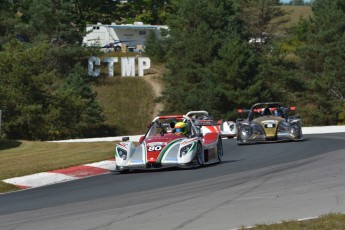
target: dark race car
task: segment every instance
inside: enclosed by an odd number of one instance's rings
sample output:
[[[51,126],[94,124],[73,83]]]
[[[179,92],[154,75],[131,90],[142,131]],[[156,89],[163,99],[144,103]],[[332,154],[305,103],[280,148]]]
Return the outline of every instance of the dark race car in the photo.
[[[241,119],[237,119],[236,123],[237,129],[237,144],[246,144],[264,142],[293,141],[299,141],[303,139],[302,128],[302,122],[300,116],[290,113],[295,111],[295,107],[284,107],[278,102],[267,102],[265,103],[258,103],[252,106],[250,110],[240,109],[239,108],[238,113],[248,113],[247,118]]]

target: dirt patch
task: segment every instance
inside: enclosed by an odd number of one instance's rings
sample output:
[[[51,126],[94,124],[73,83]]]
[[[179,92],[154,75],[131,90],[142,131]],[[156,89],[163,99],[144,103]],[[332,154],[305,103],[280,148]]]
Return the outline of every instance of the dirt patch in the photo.
[[[153,90],[153,92],[156,98],[160,96],[163,88],[162,80],[161,80],[163,75],[165,74],[167,70],[164,66],[165,65],[152,65],[150,69],[145,72],[144,79],[146,81],[150,84]],[[156,103],[154,110],[154,114],[153,112],[154,117],[158,115],[163,109],[163,105],[160,103]]]

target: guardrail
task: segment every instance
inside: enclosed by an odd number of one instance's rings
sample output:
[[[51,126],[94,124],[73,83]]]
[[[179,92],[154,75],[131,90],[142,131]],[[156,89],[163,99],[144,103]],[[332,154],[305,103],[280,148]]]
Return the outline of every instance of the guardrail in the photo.
[[[322,126],[306,127],[302,127],[302,130],[303,134],[317,134],[336,133],[340,133],[344,132],[345,134],[345,125],[342,125],[338,126]],[[95,138],[75,139],[66,140],[50,141],[48,142],[105,142],[118,141],[122,141],[123,136],[119,136],[117,137],[111,137]],[[143,134],[141,135],[132,135],[128,136],[130,141],[138,142],[140,138]]]

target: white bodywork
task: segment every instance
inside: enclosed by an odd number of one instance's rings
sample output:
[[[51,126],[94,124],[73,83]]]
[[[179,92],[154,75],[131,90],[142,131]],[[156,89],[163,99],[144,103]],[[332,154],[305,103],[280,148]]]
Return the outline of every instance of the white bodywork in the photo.
[[[145,25],[141,22],[136,22],[133,24],[126,24],[116,25],[114,22],[110,25],[104,25],[100,23],[87,25],[86,30],[87,34],[83,39],[83,45],[88,46],[92,46],[99,47],[107,49],[113,49],[120,52],[122,47],[126,47],[132,51],[136,49],[143,49],[147,37],[151,31],[155,32],[158,38],[161,38],[161,29],[168,29],[168,27],[164,25]]]
[[[221,133],[222,137],[232,138],[236,136],[237,131],[236,124],[234,121],[226,121],[222,123],[221,128]]]

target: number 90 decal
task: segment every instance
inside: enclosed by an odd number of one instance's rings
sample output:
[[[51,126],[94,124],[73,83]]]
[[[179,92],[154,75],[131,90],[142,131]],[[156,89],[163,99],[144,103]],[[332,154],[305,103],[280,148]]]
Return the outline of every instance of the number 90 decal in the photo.
[[[148,151],[160,151],[162,148],[162,146],[158,146],[160,145],[156,146],[150,146],[148,147]]]

